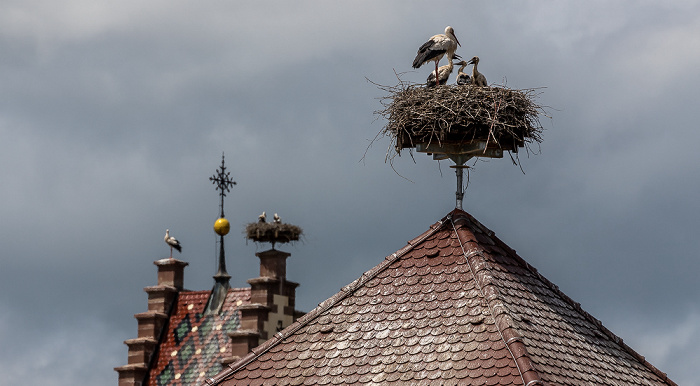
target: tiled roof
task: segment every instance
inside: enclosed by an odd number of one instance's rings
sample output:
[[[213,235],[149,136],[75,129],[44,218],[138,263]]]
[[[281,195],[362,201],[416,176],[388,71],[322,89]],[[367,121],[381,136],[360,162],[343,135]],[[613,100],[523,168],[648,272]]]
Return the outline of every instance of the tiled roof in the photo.
[[[148,385],[154,386],[167,385],[180,385],[187,386],[204,384],[203,380],[223,370],[221,360],[232,356],[229,337],[227,333],[238,329],[240,316],[239,305],[250,303],[250,288],[229,289],[221,314],[215,315],[204,315],[205,307],[211,291],[184,291],[179,293],[159,348],[149,374]]]
[[[297,321],[207,382],[212,385],[311,384],[380,384],[543,385],[676,385],[646,361],[535,270],[475,219],[463,211],[455,210],[426,232]]]

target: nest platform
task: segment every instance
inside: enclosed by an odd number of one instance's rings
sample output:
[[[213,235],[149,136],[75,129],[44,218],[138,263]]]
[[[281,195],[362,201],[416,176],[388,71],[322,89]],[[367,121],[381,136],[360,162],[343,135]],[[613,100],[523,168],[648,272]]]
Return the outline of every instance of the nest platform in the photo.
[[[409,85],[403,83],[395,87],[379,86],[390,94],[381,98],[384,109],[375,113],[385,117],[387,123],[381,134],[390,136],[396,153],[400,154],[401,150],[415,148],[419,151],[428,152],[435,148],[465,148],[476,147],[494,154],[504,151],[516,152],[530,142],[541,142],[542,127],[538,116],[543,113],[543,108],[533,101],[539,93],[538,89],[516,90],[500,87],[481,87],[470,85],[446,85],[428,88],[421,85]]]
[[[245,231],[247,239],[257,242],[268,242],[273,244],[282,243],[287,243],[297,241],[304,231],[299,227],[294,225],[282,223],[259,223],[249,223],[246,227]]]

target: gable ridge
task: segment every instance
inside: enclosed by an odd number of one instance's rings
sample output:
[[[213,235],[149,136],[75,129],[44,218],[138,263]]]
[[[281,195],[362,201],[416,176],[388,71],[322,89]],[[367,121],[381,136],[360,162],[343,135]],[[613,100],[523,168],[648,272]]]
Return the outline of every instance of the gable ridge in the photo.
[[[526,347],[507,306],[503,300],[499,290],[494,283],[495,279],[490,273],[492,268],[486,259],[483,249],[479,246],[473,247],[466,251],[463,240],[470,238],[466,233],[472,233],[467,229],[461,227],[457,228],[457,222],[468,220],[461,216],[454,220],[452,213],[447,217],[451,223],[455,236],[460,245],[462,252],[482,299],[486,300],[487,307],[494,320],[500,336],[517,367],[524,385],[532,386],[537,385],[544,385],[530,357]],[[487,228],[485,233],[493,235]],[[482,226],[482,231],[486,228]]]
[[[587,320],[596,326],[603,335],[617,344],[629,354],[640,362],[652,372],[670,385],[678,385],[668,378],[667,374],[663,372],[647,361],[645,357],[637,352],[623,341],[623,339],[615,334],[603,325],[601,321],[583,309],[580,303],[576,301],[561,291],[559,287],[544,276],[534,267],[517,254],[517,252],[506,244],[496,236],[494,232],[482,224],[467,212],[456,210],[449,214],[459,214],[459,218],[455,222],[461,219],[466,220],[475,226],[477,230],[483,232],[493,241],[495,245],[502,249],[515,261],[530,272],[539,280]]]

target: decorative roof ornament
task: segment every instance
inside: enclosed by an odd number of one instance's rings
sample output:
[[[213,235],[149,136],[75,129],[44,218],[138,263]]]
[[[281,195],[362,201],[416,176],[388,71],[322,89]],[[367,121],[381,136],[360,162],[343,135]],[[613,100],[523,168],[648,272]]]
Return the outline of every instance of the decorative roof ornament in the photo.
[[[230,172],[226,172],[226,169],[224,155],[222,152],[222,161],[221,165],[214,175],[208,179],[216,186],[216,190],[220,191],[219,196],[220,194],[221,199],[220,208],[221,209],[220,216],[222,219],[224,216],[224,198],[227,192],[230,192],[231,187],[237,184],[237,182],[233,181],[230,176]]]
[[[214,226],[214,230],[220,237],[219,243],[220,245],[218,271],[214,276],[215,283],[210,296],[208,300],[205,313],[208,314],[216,314],[220,313],[227,293],[230,288],[229,282],[231,277],[226,271],[224,237],[230,230],[230,222],[225,218],[224,211],[224,198],[231,187],[238,184],[230,178],[230,172],[226,172],[224,155],[222,152],[222,160],[221,165],[216,172],[209,180],[212,181],[220,195],[220,218],[215,221]]]

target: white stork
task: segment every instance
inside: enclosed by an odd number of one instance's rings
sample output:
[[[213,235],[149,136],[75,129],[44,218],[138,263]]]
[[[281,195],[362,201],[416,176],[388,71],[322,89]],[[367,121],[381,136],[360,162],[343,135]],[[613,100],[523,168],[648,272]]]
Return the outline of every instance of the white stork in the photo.
[[[172,251],[174,247],[178,252],[182,253],[181,252],[182,248],[180,243],[176,238],[169,235],[169,229],[166,229],[164,240],[170,247],[170,257],[172,260]]]
[[[446,84],[449,77],[453,70],[453,64],[451,60],[447,65],[440,66],[438,69],[438,82],[435,81],[435,73],[431,72],[426,81],[426,87],[435,87],[437,84],[442,85]]]
[[[264,210],[258,217],[258,222],[261,223],[265,223],[266,221],[266,214]]]
[[[466,85],[471,83],[471,79],[469,75],[463,72],[464,68],[469,64],[465,61],[463,60],[455,64],[460,65],[462,66],[458,69],[458,73],[456,83],[459,85]]]
[[[427,62],[431,61],[435,61],[435,68],[436,86],[438,83],[439,75],[438,64],[439,60],[446,54],[450,63],[458,46],[461,46],[451,26],[447,26],[445,29],[445,33],[432,36],[431,38],[418,49],[417,55],[413,62],[413,68],[418,68]]]
[[[281,219],[277,213],[274,213],[274,223],[277,224],[281,224]]]
[[[473,64],[472,75],[472,84],[476,85],[477,86],[487,86],[487,81],[485,76],[477,70],[477,66],[479,62],[479,57],[475,56],[467,63],[469,64]]]

